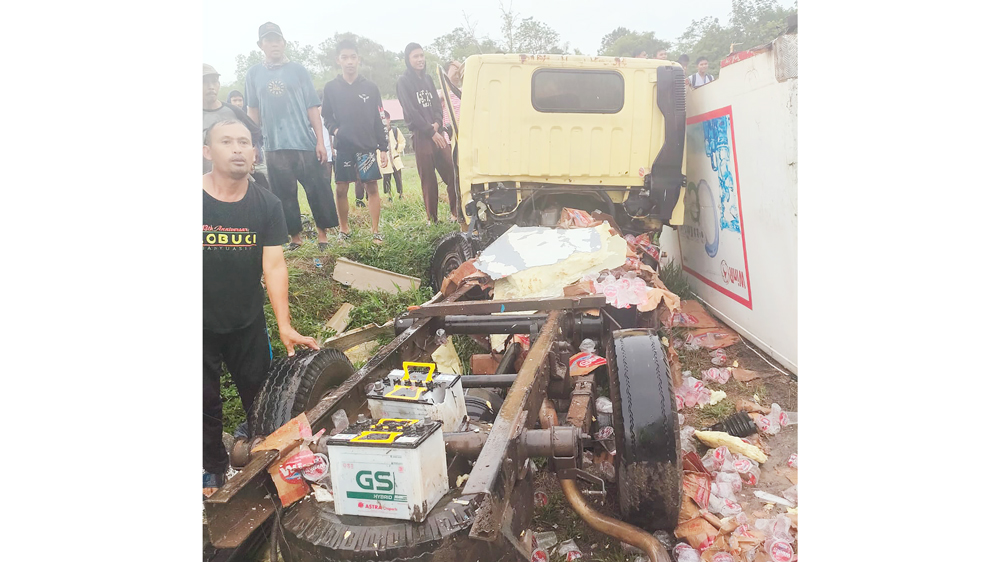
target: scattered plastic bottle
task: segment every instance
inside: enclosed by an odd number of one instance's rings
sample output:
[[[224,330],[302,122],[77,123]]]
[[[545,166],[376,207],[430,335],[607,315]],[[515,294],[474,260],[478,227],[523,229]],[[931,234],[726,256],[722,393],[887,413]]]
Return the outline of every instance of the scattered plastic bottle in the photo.
[[[534,539],[538,548],[547,551],[557,544],[558,544],[558,540],[555,531],[544,531],[546,532],[534,533]]]
[[[787,465],[791,468],[796,468],[797,470],[797,453],[792,453],[789,457],[787,461]]]
[[[691,546],[685,543],[678,543],[673,550],[673,557],[676,562],[699,562],[701,559],[699,552]]]
[[[612,413],[613,404],[609,398],[604,396],[599,396],[595,401],[595,407],[597,412],[602,413]]]
[[[780,514],[772,519],[758,519],[755,523],[755,528],[765,533],[767,537],[764,543],[764,550],[773,562],[788,562],[795,556],[791,545],[794,540],[790,533],[791,521],[785,514]]]
[[[726,384],[730,378],[731,374],[730,370],[727,368],[718,368],[714,367],[701,372],[703,379],[722,384]]]
[[[684,452],[696,452],[696,448],[697,446],[694,440],[694,432],[697,430],[691,426],[682,426],[680,431],[681,447]]]
[[[791,541],[785,540],[781,538],[771,537],[765,541],[764,545],[765,551],[773,562],[788,562],[794,557],[794,551],[791,545]]]
[[[720,515],[724,517],[734,516],[742,511],[742,506],[736,501],[727,497],[723,498],[713,492],[709,498],[709,511]],[[717,485],[713,483],[713,489]]]
[[[734,495],[742,490],[743,481],[738,472],[718,472],[715,477],[715,482],[719,484],[721,491],[723,483],[724,484],[728,485]]]
[[[597,422],[597,426],[601,428],[612,425],[611,417],[613,409],[613,405],[610,399],[604,396],[599,396],[595,401],[595,406]]]
[[[566,562],[570,562],[574,560],[582,559],[583,555],[576,543],[571,539],[561,543],[557,552],[559,560],[565,560]]]
[[[758,416],[755,421],[759,432],[769,435],[777,435],[782,427],[788,425],[788,417],[786,413],[782,411],[778,404],[772,402],[770,413],[766,416]]]
[[[545,507],[549,503],[549,499],[546,493],[539,490],[534,493],[534,507]]]
[[[588,338],[583,340],[579,347],[580,352],[592,353],[596,353],[596,344],[593,340]]]
[[[722,348],[711,351],[709,354],[713,365],[720,366],[724,365],[728,362],[728,358],[725,349]]]
[[[705,405],[709,403],[711,399],[711,391],[707,388],[703,382],[692,377],[685,377],[681,386],[675,392],[678,398],[678,404],[683,403],[683,407],[692,407],[698,405]]]

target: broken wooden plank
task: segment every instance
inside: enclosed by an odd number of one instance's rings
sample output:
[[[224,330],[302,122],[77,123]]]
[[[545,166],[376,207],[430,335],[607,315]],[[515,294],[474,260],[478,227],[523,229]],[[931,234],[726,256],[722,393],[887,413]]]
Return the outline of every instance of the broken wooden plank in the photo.
[[[367,341],[346,350],[344,353],[352,363],[366,363],[377,350],[377,341]]]
[[[344,303],[330,319],[325,325],[326,329],[333,331],[335,334],[339,334],[345,330],[350,321],[350,314],[354,306],[349,303]]]
[[[418,288],[421,282],[418,278],[376,268],[344,258],[337,258],[332,279],[359,290],[379,290],[392,293],[396,293]]]
[[[381,326],[373,323],[327,339],[323,343],[323,347],[337,349],[342,352],[366,342],[374,340],[383,335],[394,335],[393,321],[390,320]]]

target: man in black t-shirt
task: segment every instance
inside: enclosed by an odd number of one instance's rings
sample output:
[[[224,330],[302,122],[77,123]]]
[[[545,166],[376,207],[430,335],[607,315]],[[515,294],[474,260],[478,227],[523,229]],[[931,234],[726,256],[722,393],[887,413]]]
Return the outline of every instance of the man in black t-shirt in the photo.
[[[250,130],[239,120],[223,120],[211,125],[206,132],[203,156],[212,163],[212,171],[203,176],[203,495],[211,495],[224,483],[229,461],[222,440],[222,405],[220,383],[222,363],[226,365],[238,390],[244,410],[248,411],[268,372],[271,359],[271,349],[264,314],[264,292],[260,282],[262,273],[278,326],[280,339],[291,357],[297,344],[320,349],[315,339],[303,336],[291,327],[288,305],[288,276],[281,245],[286,241],[287,234],[281,201],[271,193],[257,185],[250,176],[254,153]]]

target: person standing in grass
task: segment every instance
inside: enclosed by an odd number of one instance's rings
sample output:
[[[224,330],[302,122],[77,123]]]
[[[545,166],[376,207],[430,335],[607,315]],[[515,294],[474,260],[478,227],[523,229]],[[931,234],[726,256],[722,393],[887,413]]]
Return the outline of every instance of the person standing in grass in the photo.
[[[218,94],[220,89],[219,74],[212,66],[203,63],[203,134],[212,124],[224,120],[238,120],[246,125],[250,131],[255,149],[259,149],[263,138],[259,127],[243,112],[242,108],[228,102],[223,102],[218,99]],[[266,189],[270,189],[264,170],[259,158],[255,158],[251,173],[256,182]],[[211,170],[211,162],[203,158],[203,175]],[[231,92],[229,99],[234,99]],[[239,101],[242,105],[242,96]]]
[[[289,250],[297,249],[303,242],[297,183],[301,183],[305,191],[317,229],[319,248],[325,251],[328,241],[326,229],[339,226],[331,185],[324,186],[322,164],[328,160],[323,140],[319,101],[309,73],[302,65],[291,61],[285,56],[286,42],[278,25],[268,22],[258,27],[259,45],[265,56],[265,61],[250,68],[246,76],[246,99],[249,116],[263,129],[265,160],[273,192],[280,199],[291,238]]]
[[[387,164],[388,140],[381,116],[383,110],[381,97],[377,86],[358,73],[360,62],[357,46],[353,40],[345,39],[336,45],[337,60],[343,72],[324,86],[322,115],[328,129],[334,138],[337,149],[337,157],[334,167],[334,177],[336,184],[337,209],[340,225],[340,239],[346,240],[350,233],[348,222],[348,193],[350,181],[363,186],[368,199],[367,207],[371,218],[373,242],[380,245],[384,239],[379,231],[380,209],[381,203],[376,181],[382,179],[379,170]]]
[[[264,290],[260,283],[262,275],[278,327],[279,337],[289,356],[293,356],[296,344],[319,350],[315,338],[302,336],[291,326],[288,302],[288,274],[281,247],[287,237],[281,202],[273,194],[257,185],[250,176],[254,153],[251,130],[240,120],[221,120],[208,127],[204,138],[203,157],[213,164],[211,171],[203,176],[203,496],[209,496],[225,483],[229,459],[223,443],[223,406],[220,383],[224,363],[236,386],[245,412],[249,410],[269,371],[272,354],[264,311]]]
[[[417,169],[420,180],[428,223],[437,222],[438,184],[435,168],[446,185],[452,221],[457,221],[459,214],[459,200],[456,190],[454,166],[450,147],[443,135],[443,124],[442,103],[431,78],[426,72],[426,63],[422,47],[416,43],[409,43],[404,50],[405,73],[397,80],[397,93],[408,128],[413,132],[413,140]]]
[[[388,135],[389,145],[389,156],[385,165],[380,167],[380,172],[383,178],[383,191],[388,197],[389,201],[393,200],[391,189],[391,180],[395,179],[397,192],[399,199],[403,198],[401,181],[403,165],[402,158],[402,154],[406,144],[405,135],[400,131],[398,127],[391,124],[390,118],[388,112],[384,111],[384,115],[383,122]]]

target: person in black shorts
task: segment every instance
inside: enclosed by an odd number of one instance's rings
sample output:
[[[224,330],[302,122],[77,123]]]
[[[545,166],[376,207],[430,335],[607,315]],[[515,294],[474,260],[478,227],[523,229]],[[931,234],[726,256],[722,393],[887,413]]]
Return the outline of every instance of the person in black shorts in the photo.
[[[358,74],[359,61],[356,44],[351,40],[342,40],[337,45],[336,51],[343,73],[324,86],[322,116],[333,137],[337,152],[334,173],[341,240],[349,237],[348,212],[348,193],[349,183],[363,184],[368,197],[368,209],[372,223],[373,242],[380,244],[383,239],[379,231],[379,223],[381,202],[376,182],[381,178],[380,165],[376,160],[376,151],[383,167],[387,161],[388,140],[381,117],[383,108],[380,94],[376,85]]]
[[[264,62],[251,67],[246,74],[246,101],[248,115],[261,126],[264,137],[265,161],[272,190],[281,201],[291,240],[288,249],[293,250],[303,244],[297,183],[302,183],[317,229],[317,240],[321,250],[325,250],[328,243],[326,229],[336,227],[338,220],[331,185],[324,186],[322,165],[327,159],[323,140],[320,113],[320,103],[308,71],[300,64],[290,61],[285,55],[286,42],[279,27],[275,23],[268,22],[260,26],[258,44],[265,56]]]
[[[268,373],[272,357],[264,310],[264,291],[260,282],[262,274],[278,326],[279,337],[289,356],[293,355],[296,344],[319,350],[316,339],[300,335],[291,325],[288,303],[288,274],[281,247],[287,237],[281,202],[273,194],[257,185],[250,175],[254,152],[250,130],[239,120],[222,120],[211,125],[205,133],[203,156],[213,164],[212,170],[203,176],[203,494],[208,497],[224,484],[229,461],[222,439],[223,411],[220,383],[223,362],[231,374],[245,411],[249,410]]]

